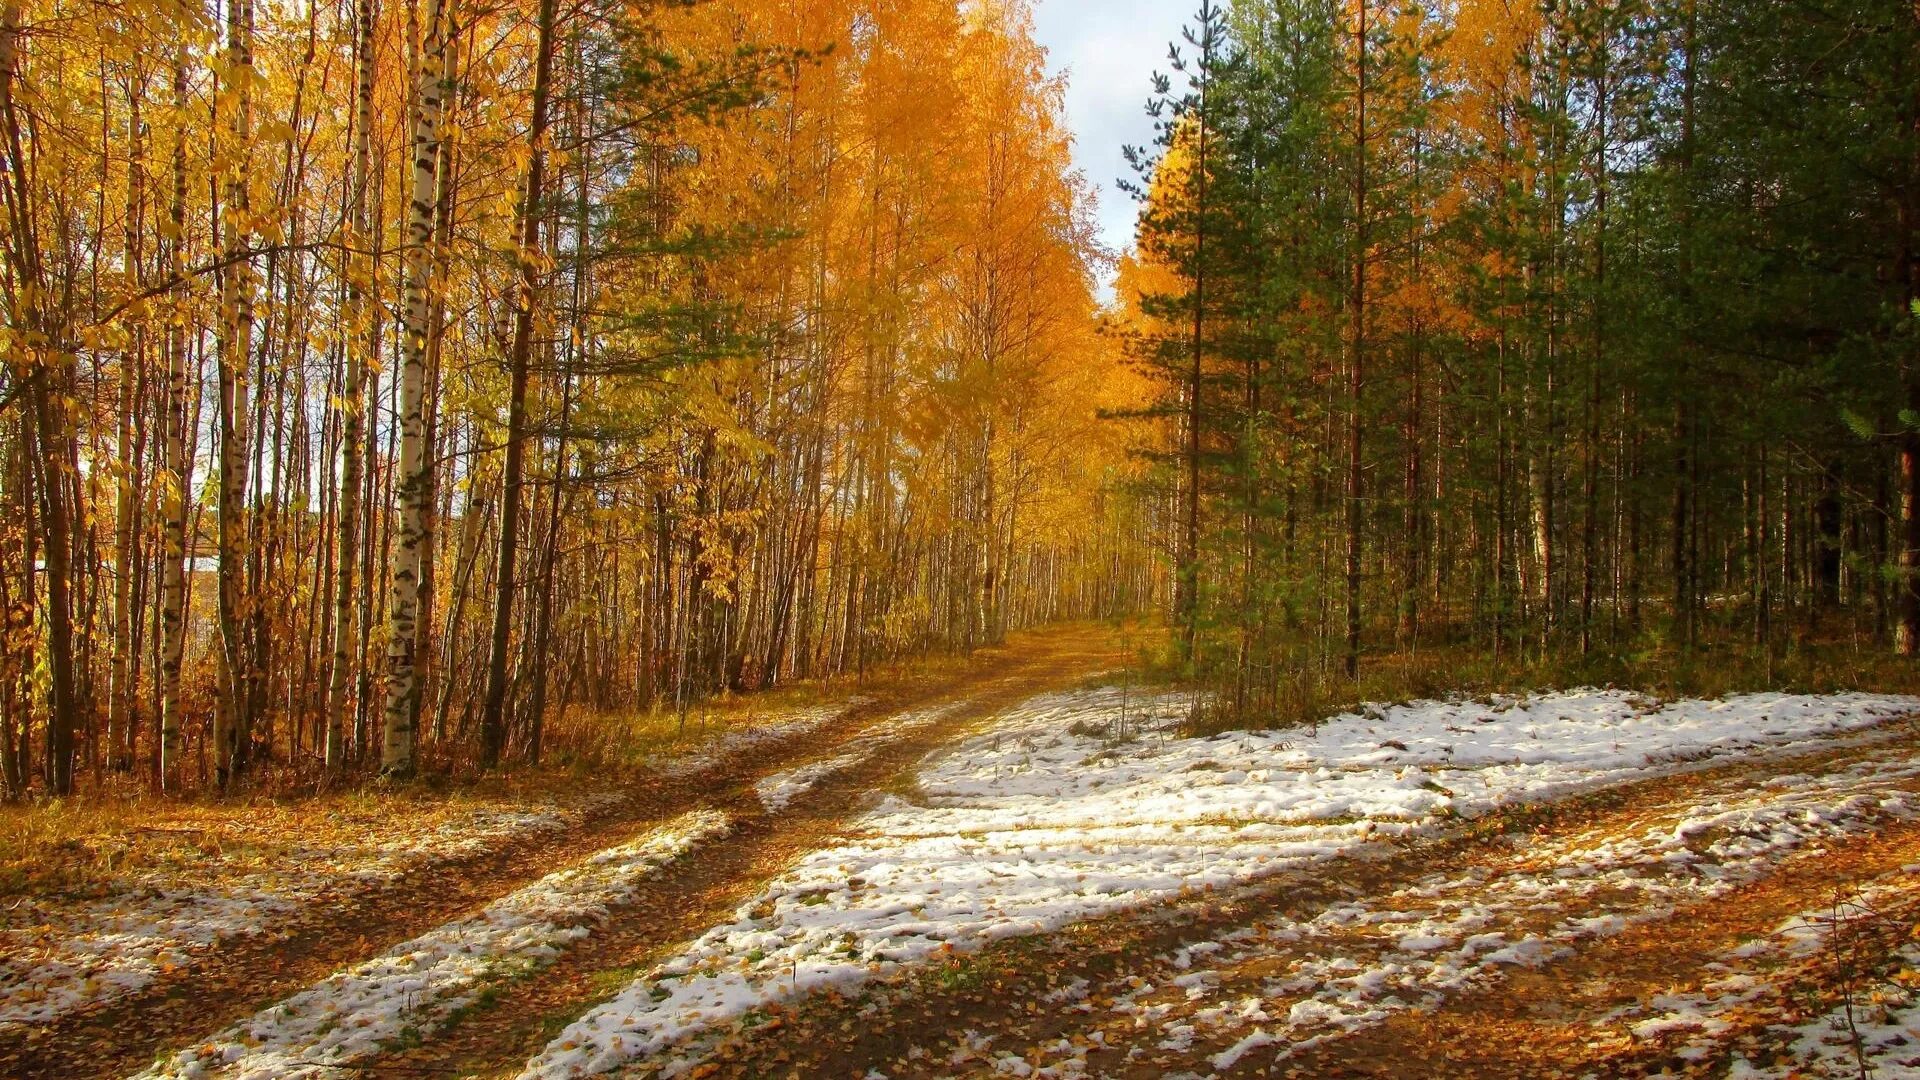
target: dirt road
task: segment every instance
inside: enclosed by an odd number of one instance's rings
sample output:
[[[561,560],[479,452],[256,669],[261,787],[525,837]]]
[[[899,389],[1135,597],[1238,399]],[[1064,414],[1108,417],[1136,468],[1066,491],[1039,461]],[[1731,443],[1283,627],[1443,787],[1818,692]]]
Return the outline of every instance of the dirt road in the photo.
[[[1783,1077],[1897,1075],[1919,1051],[1920,725],[1911,699],[1771,696],[1668,704],[1614,691],[1405,705],[1336,718],[1316,732],[1180,737],[1184,696],[1088,681],[1124,662],[1110,632],[1085,626],[1028,637],[936,687],[858,706],[813,727],[656,780],[557,839],[520,841],[369,889],[280,935],[239,941],[139,992],[5,1046],[0,1069],[19,1076],[449,1076],[547,1078],[586,1076],[1574,1076],[1660,1073]]]
[[[1066,685],[1118,663],[1120,653],[1105,627],[1074,627],[1023,636],[1009,647],[981,651],[964,671],[909,693],[863,702],[803,737],[759,742],[687,775],[658,777],[627,791],[618,806],[557,837],[541,835],[328,900],[269,934],[237,939],[100,1008],[81,1009],[55,1023],[0,1031],[0,1074],[30,1079],[127,1075],[168,1051],[204,1038],[335,972],[374,957],[549,875],[640,837],[696,805],[726,811],[735,822],[728,835],[649,881],[592,933],[592,949],[572,950],[536,977],[510,980],[506,991],[464,1007],[450,1031],[415,1048],[411,1032],[387,1053],[344,1069],[388,1076],[430,1059],[436,1073],[454,1061],[484,1071],[524,1062],[554,1020],[586,1006],[610,979],[730,908],[793,857],[815,845],[859,805],[859,794],[881,785],[932,748],[958,737],[1000,709],[1048,688]],[[754,792],[757,781],[824,757],[865,733],[872,753],[825,780],[778,815],[767,813]],[[935,721],[886,736],[892,720],[927,712]]]

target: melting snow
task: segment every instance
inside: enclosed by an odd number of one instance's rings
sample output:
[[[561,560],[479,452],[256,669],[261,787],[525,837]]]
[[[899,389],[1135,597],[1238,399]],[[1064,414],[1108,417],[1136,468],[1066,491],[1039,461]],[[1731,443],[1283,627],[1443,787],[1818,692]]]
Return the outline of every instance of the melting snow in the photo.
[[[773,814],[782,811],[795,799],[810,791],[824,779],[863,763],[886,744],[928,727],[961,708],[967,703],[962,700],[927,709],[914,711],[887,718],[868,730],[846,741],[838,755],[765,776],[755,786],[756,794],[767,811]]]
[[[436,827],[365,847],[301,850],[270,868],[207,884],[204,866],[184,873],[155,873],[124,882],[114,897],[72,909],[15,913],[14,921],[46,929],[43,938],[0,960],[0,1032],[52,1022],[73,1010],[139,992],[168,970],[188,963],[229,938],[278,933],[318,906],[334,899],[342,887],[362,889],[391,883],[428,867],[461,861],[529,837],[563,832],[626,801],[620,793],[604,792],[565,804],[523,809],[481,809]],[[859,698],[760,718],[750,726],[730,729],[689,752],[661,756],[654,764],[667,776],[684,777],[712,769],[746,750],[811,734],[864,702]]]
[[[78,1007],[138,992],[164,971],[229,938],[270,933],[344,883],[356,889],[390,883],[423,868],[477,856],[500,845],[529,836],[560,832],[610,807],[619,797],[607,795],[533,810],[479,810],[420,833],[357,850],[305,850],[272,871],[252,873],[216,886],[184,885],[174,876],[136,880],[120,896],[49,917],[61,933],[45,954],[0,962],[0,1030],[50,1022]]]
[[[1880,1079],[1920,1076],[1920,995],[1910,988],[1888,986],[1861,1000],[1843,1004],[1802,1023],[1771,1028],[1767,1034],[1787,1046],[1787,1060],[1761,1068],[1742,1058],[1736,1058],[1727,1076],[1741,1080],[1855,1080],[1865,1074]],[[1909,946],[1898,951],[1895,958],[1909,967],[1920,967],[1920,946]]]
[[[600,852],[579,865],[549,875],[490,904],[476,915],[442,926],[323,981],[182,1052],[141,1074],[143,1078],[225,1076],[250,1080],[327,1075],[434,1028],[486,989],[544,966],[606,919],[610,910],[630,902],[642,881],[697,845],[725,834],[730,826],[724,813],[696,810],[632,842]]]
[[[1903,909],[1905,922],[1912,922],[1913,868],[1909,866],[1853,895],[1789,919],[1771,934],[1731,950],[1711,967],[1728,972],[1692,992],[1659,994],[1649,1002],[1652,1014],[1629,1025],[1634,1035],[1641,1039],[1672,1038],[1676,1055],[1695,1060],[1711,1053],[1717,1037],[1735,1028],[1737,1014],[1786,1008],[1800,1018],[1806,1015],[1795,987],[1795,975],[1864,926]],[[1762,1067],[1736,1054],[1728,1076],[1770,1080],[1920,1076],[1920,994],[1911,975],[1896,979],[1879,977],[1871,970],[1852,972],[1852,998],[1797,1022],[1777,1023],[1758,1033],[1757,1042],[1786,1051],[1781,1061]],[[1909,944],[1893,951],[1885,965],[1910,973],[1920,966],[1920,945]]]
[[[1395,837],[1436,832],[1447,819],[1685,767],[1705,757],[1851,732],[1920,708],[1920,699],[1853,694],[1816,697],[1774,694],[1659,704],[1625,693],[1592,690],[1483,702],[1421,702],[1335,717],[1313,732],[1236,733],[1210,738],[1174,738],[1184,700],[1106,689],[1039,697],[1004,717],[997,727],[929,763],[919,777],[924,806],[890,798],[854,825],[845,843],[812,853],[719,927],[575,1022],[529,1063],[523,1077],[567,1077],[607,1071],[731,1020],[766,1002],[825,988],[847,989],[907,965],[1196,889],[1229,886]],[[1475,940],[1464,956],[1444,951],[1468,928],[1455,920],[1400,929],[1425,963],[1458,966],[1485,949],[1473,966],[1539,959],[1531,944]],[[1684,863],[1688,833],[1648,842]],[[1109,738],[1124,707],[1142,737]],[[1733,841],[1757,859],[1768,846],[1746,830]],[[1341,1012],[1338,1003],[1302,1002],[1310,1010]],[[1777,822],[1770,836],[1798,835]]]

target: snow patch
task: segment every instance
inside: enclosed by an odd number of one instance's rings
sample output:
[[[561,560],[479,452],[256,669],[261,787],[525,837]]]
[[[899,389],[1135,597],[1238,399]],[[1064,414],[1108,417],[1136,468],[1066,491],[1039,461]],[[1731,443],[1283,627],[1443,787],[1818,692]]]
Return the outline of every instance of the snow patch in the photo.
[[[580,864],[549,875],[488,905],[474,916],[443,925],[306,989],[145,1071],[141,1078],[225,1076],[245,1080],[327,1075],[435,1029],[487,989],[544,967],[633,897],[641,882],[696,846],[725,834],[730,826],[725,814],[708,810],[689,813],[635,841],[596,853]]]
[[[781,812],[795,799],[809,792],[823,780],[863,763],[887,744],[924,729],[962,708],[967,703],[962,700],[927,709],[913,711],[890,717],[841,745],[842,752],[834,756],[768,775],[755,784],[755,793],[768,813]]]
[[[273,934],[301,912],[337,895],[342,885],[356,889],[386,885],[427,867],[460,861],[528,837],[562,832],[622,801],[618,795],[600,794],[566,806],[477,810],[435,827],[359,849],[312,848],[296,851],[274,870],[249,873],[217,885],[184,885],[184,874],[151,874],[128,883],[118,896],[40,918],[58,929],[59,937],[28,958],[11,956],[0,962],[0,1032],[52,1022],[74,1009],[139,992],[161,975],[231,938]]]
[[[1707,757],[1853,732],[1920,708],[1920,699],[1853,694],[1818,697],[1772,694],[1658,704],[1623,692],[1588,690],[1526,698],[1414,703],[1337,716],[1312,732],[1236,732],[1210,738],[1177,738],[1187,699],[1107,688],[1042,696],[1006,714],[993,728],[923,766],[914,804],[893,796],[856,822],[841,844],[811,853],[723,923],[574,1023],[529,1063],[522,1077],[574,1077],[609,1071],[643,1055],[678,1054],[668,1069],[682,1068],[698,1047],[672,1047],[766,1003],[824,989],[849,990],[872,978],[965,952],[1006,936],[1034,933],[1193,890],[1227,888],[1389,840],[1438,833],[1454,818],[1694,766]],[[1295,1006],[1345,1027],[1382,1015],[1381,997],[1394,984],[1452,985],[1502,963],[1537,963],[1560,946],[1523,939],[1493,949],[1484,912],[1428,912],[1411,924],[1381,919],[1407,947],[1390,966],[1355,976],[1334,995]],[[1727,819],[1722,811],[1640,843],[1643,850],[1577,854],[1580,863],[1624,860],[1698,869],[1715,880],[1727,861],[1758,856],[1811,835],[1836,835],[1873,806],[1807,802],[1765,819]],[[1625,923],[1570,926],[1566,935],[1618,932]],[[1530,887],[1551,891],[1557,879],[1548,876]]]

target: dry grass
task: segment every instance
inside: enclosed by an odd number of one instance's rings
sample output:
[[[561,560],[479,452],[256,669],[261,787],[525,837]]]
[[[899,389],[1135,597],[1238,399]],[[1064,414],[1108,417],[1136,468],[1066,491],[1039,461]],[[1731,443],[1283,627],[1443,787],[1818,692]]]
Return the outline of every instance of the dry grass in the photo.
[[[751,728],[817,707],[844,703],[855,697],[855,691],[843,685],[804,684],[759,694],[737,695],[691,704],[683,711],[668,706],[645,710],[602,712],[576,706],[559,712],[547,722],[547,764],[574,771],[631,770],[659,760],[691,752],[730,731]]]
[[[247,798],[190,800],[146,795],[115,795],[0,805],[0,901],[16,895],[77,898],[108,893],[153,875],[192,875],[219,880],[298,855],[371,848],[404,835],[419,834],[478,810],[515,808],[546,801],[565,787],[556,776],[531,774],[499,777],[453,788],[422,786],[357,788],[318,795],[255,795]]]
[[[1853,690],[1920,694],[1920,666],[1863,637],[1808,628],[1766,650],[1752,643],[1743,630],[1711,628],[1693,650],[1682,653],[1653,631],[1610,645],[1598,634],[1593,652],[1581,656],[1576,641],[1509,651],[1496,661],[1483,641],[1455,640],[1363,654],[1359,678],[1348,679],[1337,664],[1306,660],[1276,679],[1271,697],[1238,715],[1224,704],[1200,711],[1193,726],[1199,734],[1229,729],[1310,726],[1326,718],[1373,703],[1597,686],[1636,690],[1658,697],[1720,697],[1734,693],[1764,691],[1829,693]],[[1310,644],[1302,641],[1293,649],[1296,655],[1313,656]],[[1154,669],[1164,679],[1169,666],[1162,659]]]
[[[914,699],[933,687],[953,682],[1021,647],[1027,635],[1015,635],[1006,645],[965,656],[954,654],[931,655],[871,666],[863,677],[794,681],[763,692],[728,693],[678,709],[669,701],[648,710],[599,711],[579,706],[557,712],[547,721],[547,763],[578,772],[626,771],[694,750],[727,732],[751,727],[816,707],[840,705],[861,697],[884,703]]]

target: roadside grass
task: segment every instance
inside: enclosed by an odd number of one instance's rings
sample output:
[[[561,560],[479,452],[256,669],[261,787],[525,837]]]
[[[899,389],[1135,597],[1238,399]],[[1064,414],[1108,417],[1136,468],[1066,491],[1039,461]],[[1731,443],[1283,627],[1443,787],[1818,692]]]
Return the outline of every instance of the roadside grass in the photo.
[[[1228,730],[1312,727],[1330,717],[1384,703],[1455,696],[1493,696],[1593,686],[1639,691],[1656,700],[1686,697],[1711,698],[1746,692],[1830,693],[1848,691],[1920,694],[1920,664],[1840,625],[1802,627],[1764,647],[1754,643],[1745,627],[1710,623],[1692,650],[1676,649],[1660,625],[1650,622],[1639,634],[1612,639],[1597,631],[1592,651],[1582,655],[1575,639],[1508,649],[1496,660],[1484,639],[1436,630],[1415,648],[1395,647],[1363,652],[1357,680],[1340,671],[1338,651],[1328,655],[1303,633],[1277,651],[1298,659],[1284,671],[1263,672],[1267,688],[1252,691],[1242,709],[1233,708],[1233,673],[1227,664],[1183,678],[1164,650],[1150,660],[1142,680],[1195,694],[1188,733],[1204,736]]]
[[[133,886],[152,874],[230,877],[292,858],[324,861],[331,853],[366,849],[419,836],[476,810],[521,808],[555,787],[550,778],[496,777],[487,782],[450,790],[419,786],[350,789],[322,794],[254,794],[242,799],[187,799],[121,792],[84,798],[0,804],[0,901],[19,896],[82,899]]]
[[[923,807],[929,805],[929,801],[916,773],[911,770],[904,770],[884,782],[878,790],[883,794],[893,796],[911,805]]]
[[[579,773],[597,773],[607,769],[633,770],[669,757],[692,752],[732,731],[747,729],[804,711],[848,700],[857,693],[843,684],[809,683],[749,694],[729,694],[676,709],[669,701],[645,710],[602,711],[576,706],[559,711],[547,721],[547,766]]]
[[[653,968],[652,961],[613,966],[591,972],[577,987],[577,992],[558,1005],[541,1009],[523,1020],[537,1033],[530,1039],[543,1047],[557,1038],[572,1024],[601,1002],[622,992],[630,984]],[[462,1020],[480,1013],[484,1009],[476,1008],[463,1015]],[[490,1009],[498,1003],[498,998],[487,1001],[485,1008]]]
[[[641,710],[599,710],[579,706],[557,711],[546,724],[547,763],[579,773],[603,774],[606,770],[634,770],[676,755],[690,753],[726,734],[810,709],[866,698],[881,702],[904,699],[1027,647],[1035,632],[1013,634],[1004,645],[979,649],[971,654],[931,654],[871,664],[860,677],[796,680],[766,690],[724,691],[709,698],[679,705],[669,700]]]

